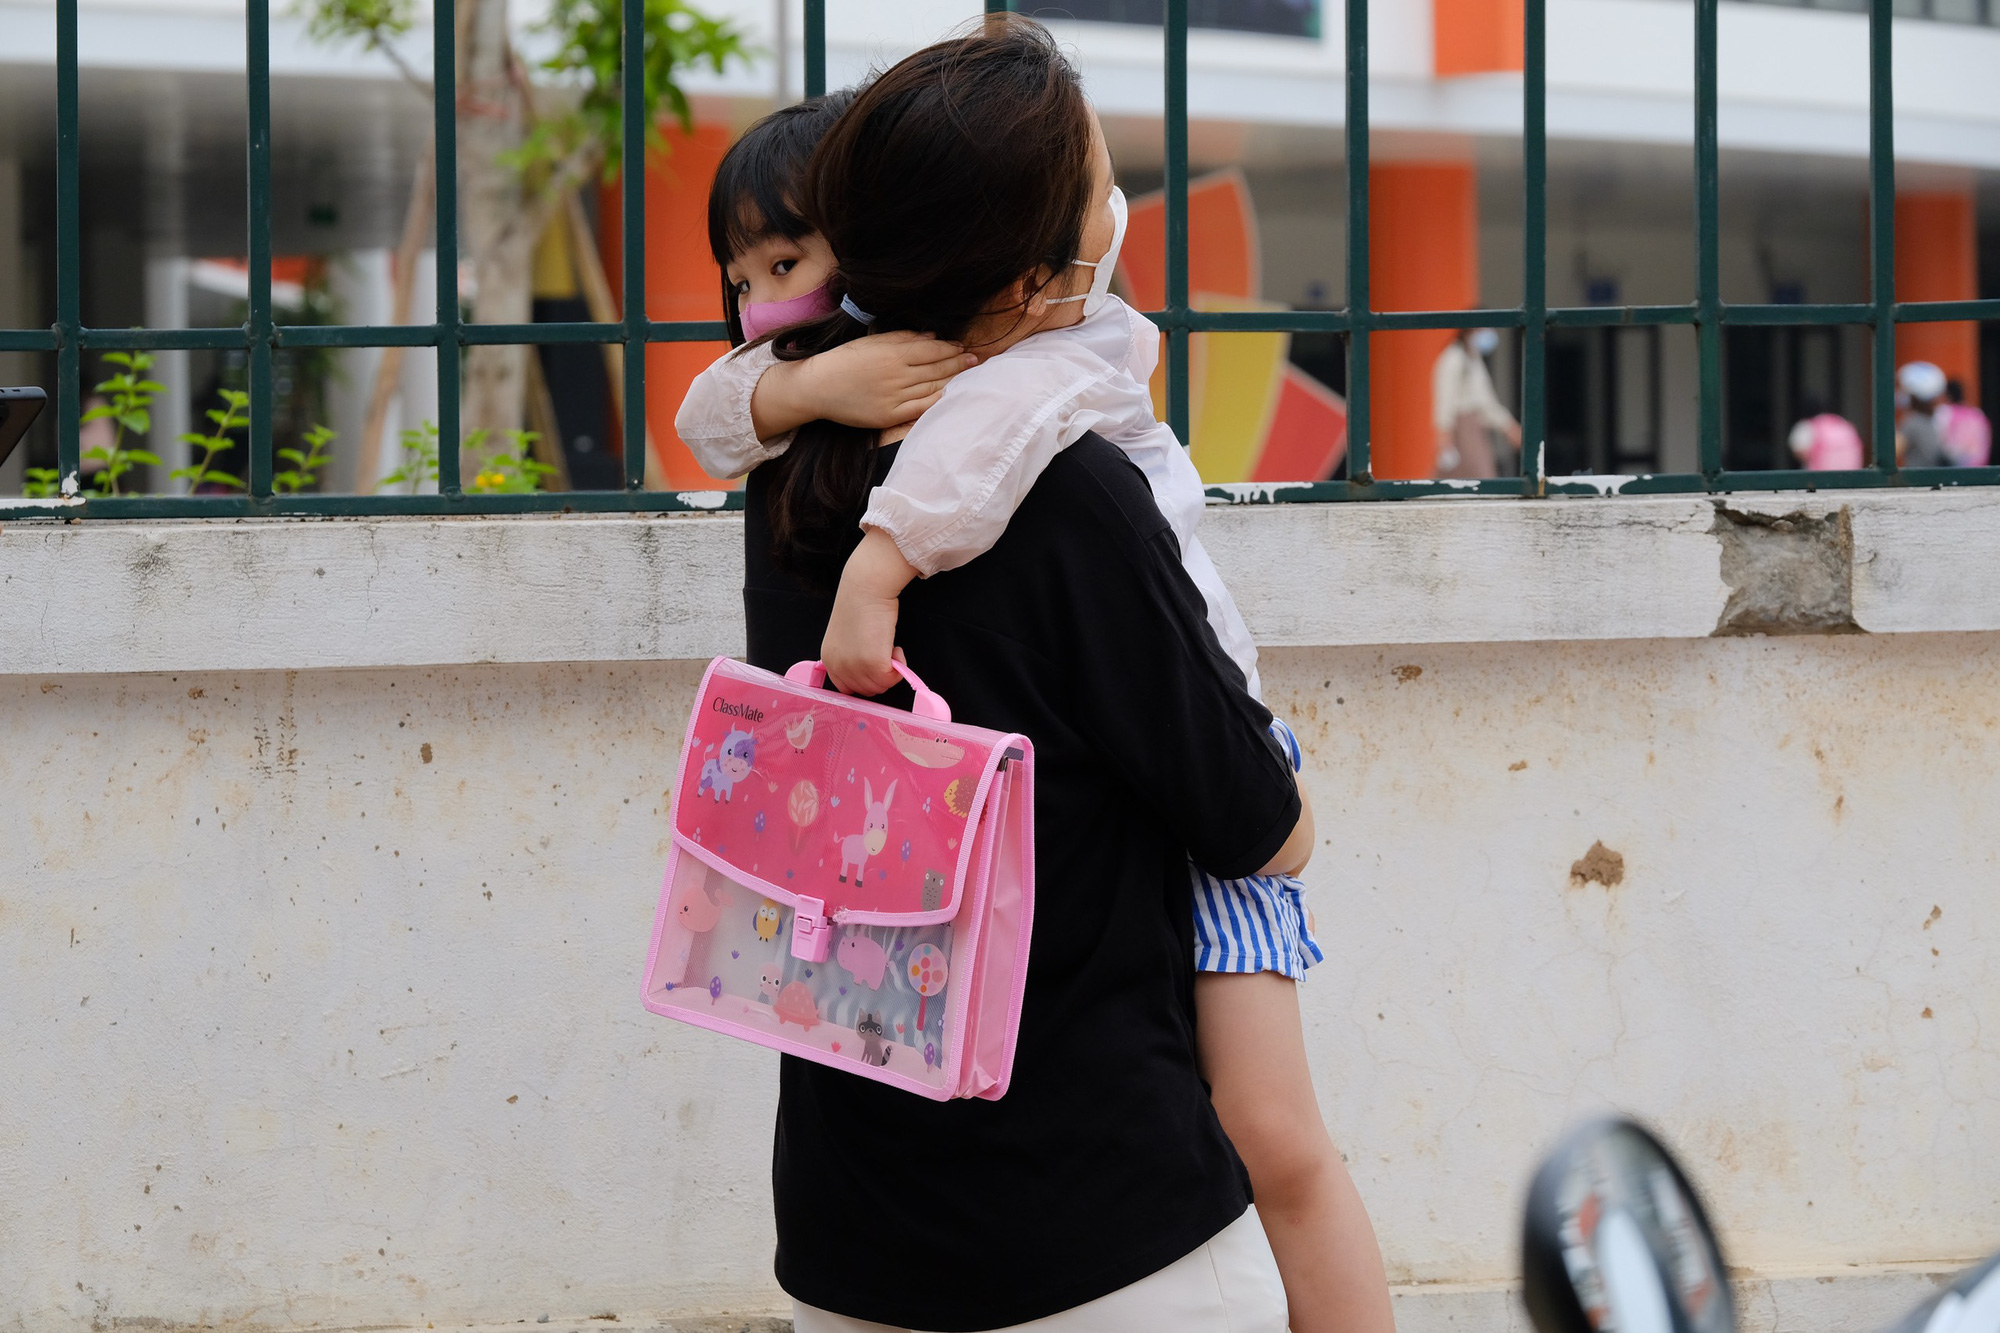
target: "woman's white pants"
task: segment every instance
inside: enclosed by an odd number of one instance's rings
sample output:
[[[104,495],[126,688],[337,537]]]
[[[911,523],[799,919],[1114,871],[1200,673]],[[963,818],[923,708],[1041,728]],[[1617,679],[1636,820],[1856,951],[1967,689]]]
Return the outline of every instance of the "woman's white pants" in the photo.
[[[1288,1325],[1287,1304],[1277,1265],[1254,1206],[1198,1249],[1158,1272],[1085,1304],[995,1333],[1282,1333]],[[914,1333],[886,1325],[840,1315],[794,1301],[794,1333]]]

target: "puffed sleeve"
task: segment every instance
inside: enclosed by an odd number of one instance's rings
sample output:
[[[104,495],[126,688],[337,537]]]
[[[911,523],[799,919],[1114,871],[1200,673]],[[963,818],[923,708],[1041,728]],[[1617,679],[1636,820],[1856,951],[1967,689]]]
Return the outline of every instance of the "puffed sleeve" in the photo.
[[[691,384],[674,422],[677,432],[707,474],[719,478],[736,478],[786,451],[794,435],[787,431],[767,441],[758,440],[752,420],[751,400],[760,378],[777,360],[767,342],[739,352],[732,350],[705,369]]]

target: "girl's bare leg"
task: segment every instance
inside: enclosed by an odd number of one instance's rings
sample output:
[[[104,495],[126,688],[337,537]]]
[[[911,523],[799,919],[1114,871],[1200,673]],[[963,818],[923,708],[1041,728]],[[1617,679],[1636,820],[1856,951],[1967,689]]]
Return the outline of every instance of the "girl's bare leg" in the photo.
[[[1247,1167],[1262,1220],[1283,1279],[1293,1333],[1394,1333],[1393,1312],[1379,1249],[1365,1206],[1321,1118],[1308,1067],[1295,981],[1276,973],[1199,973],[1196,980],[1198,1053],[1221,1122]]]

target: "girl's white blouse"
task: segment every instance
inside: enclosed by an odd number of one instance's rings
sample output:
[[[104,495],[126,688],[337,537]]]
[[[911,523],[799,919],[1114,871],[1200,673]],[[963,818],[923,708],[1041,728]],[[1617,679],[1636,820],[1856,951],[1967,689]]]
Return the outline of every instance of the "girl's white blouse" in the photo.
[[[1141,469],[1179,542],[1184,566],[1207,602],[1208,618],[1222,648],[1241,669],[1252,695],[1260,695],[1255,645],[1232,597],[1195,534],[1205,507],[1204,483],[1176,437],[1154,414],[1148,383],[1160,356],[1158,329],[1115,296],[1078,324],[1038,333],[951,379],[941,399],[916,422],[883,484],[874,490],[861,522],[887,532],[905,558],[924,576],[962,565],[991,548],[1054,455],[1092,430],[1123,451]],[[676,419],[677,431],[707,472],[718,477],[738,477],[789,447],[790,433],[759,442],[751,422],[750,403],[758,378],[776,361],[767,344],[721,358],[694,380]]]

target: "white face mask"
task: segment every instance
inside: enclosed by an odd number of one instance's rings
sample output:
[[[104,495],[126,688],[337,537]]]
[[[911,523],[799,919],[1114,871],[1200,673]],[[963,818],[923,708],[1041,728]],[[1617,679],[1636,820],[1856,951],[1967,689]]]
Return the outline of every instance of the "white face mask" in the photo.
[[[1073,264],[1094,268],[1090,289],[1084,294],[1052,299],[1050,305],[1082,301],[1085,317],[1096,313],[1108,298],[1111,279],[1116,267],[1127,225],[1127,203],[1120,189],[1114,186],[1110,193],[1109,200],[1114,222],[1113,236],[1108,248],[1098,261],[1073,260]]]

